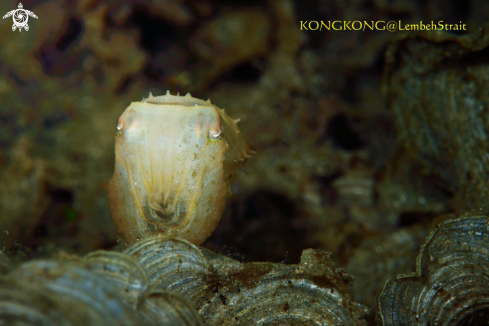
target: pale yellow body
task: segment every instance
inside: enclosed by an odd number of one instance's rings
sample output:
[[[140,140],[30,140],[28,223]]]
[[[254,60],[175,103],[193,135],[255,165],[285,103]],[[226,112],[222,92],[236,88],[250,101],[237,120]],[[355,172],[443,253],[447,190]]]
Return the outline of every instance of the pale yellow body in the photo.
[[[212,233],[219,221],[225,206],[229,186],[240,164],[249,156],[251,152],[235,122],[220,109],[208,102],[188,96],[173,96],[168,94],[132,103],[119,118],[117,129],[115,170],[109,184],[109,201],[112,215],[119,232],[127,243],[132,243],[144,237],[157,234],[181,237],[199,246]]]

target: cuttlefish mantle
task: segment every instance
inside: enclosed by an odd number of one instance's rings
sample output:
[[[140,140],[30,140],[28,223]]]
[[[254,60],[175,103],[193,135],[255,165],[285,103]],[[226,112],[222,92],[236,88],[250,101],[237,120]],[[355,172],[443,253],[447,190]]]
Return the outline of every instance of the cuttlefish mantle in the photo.
[[[133,243],[141,238],[158,234],[181,237],[199,246],[212,233],[219,221],[223,212],[230,186],[240,166],[252,153],[237,124],[238,120],[231,119],[224,111],[210,102],[195,98],[188,94],[184,96],[175,96],[168,93],[162,96],[150,96],[140,102],[132,102],[118,119],[115,149],[115,170],[108,187],[109,202],[112,215],[118,230],[126,243]]]

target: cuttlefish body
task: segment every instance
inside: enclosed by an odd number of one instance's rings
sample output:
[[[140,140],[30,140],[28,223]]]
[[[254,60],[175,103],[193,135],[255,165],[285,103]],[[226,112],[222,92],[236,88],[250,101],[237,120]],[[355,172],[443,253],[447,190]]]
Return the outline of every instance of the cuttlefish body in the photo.
[[[116,156],[114,173],[110,181],[108,190],[111,213],[119,232],[127,244],[148,236],[159,234],[183,238],[197,245],[201,244],[214,230],[222,215],[231,183],[241,163],[250,156],[251,152],[237,125],[237,120],[232,119],[221,109],[210,103],[190,96],[173,96],[168,93],[164,96],[150,97],[140,102],[133,102],[118,119],[115,152]]]

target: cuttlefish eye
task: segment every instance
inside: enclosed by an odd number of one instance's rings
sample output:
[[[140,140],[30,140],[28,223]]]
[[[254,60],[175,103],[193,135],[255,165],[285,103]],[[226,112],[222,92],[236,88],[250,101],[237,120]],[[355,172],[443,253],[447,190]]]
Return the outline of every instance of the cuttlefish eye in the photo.
[[[215,131],[211,130],[210,129],[209,134],[211,141],[216,141],[220,139],[222,135],[222,129],[218,131]]]
[[[211,141],[216,141],[220,139],[222,135],[222,129],[223,131],[222,123],[222,119],[217,111],[213,110],[213,115],[206,114],[202,113],[197,114],[194,119],[195,123],[195,134],[199,137],[204,137],[208,134]]]

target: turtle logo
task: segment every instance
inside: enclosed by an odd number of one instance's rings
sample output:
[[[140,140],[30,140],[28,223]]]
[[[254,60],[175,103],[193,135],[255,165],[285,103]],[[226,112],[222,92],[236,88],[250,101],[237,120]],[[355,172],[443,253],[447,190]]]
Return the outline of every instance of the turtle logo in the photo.
[[[37,19],[38,18],[33,12],[23,9],[23,5],[19,2],[18,9],[13,10],[4,15],[3,18],[4,19],[8,17],[13,16],[13,21],[12,30],[15,31],[18,27],[18,29],[20,33],[23,27],[27,32],[29,29],[29,27],[27,23],[28,21],[28,16],[30,16]]]

